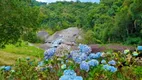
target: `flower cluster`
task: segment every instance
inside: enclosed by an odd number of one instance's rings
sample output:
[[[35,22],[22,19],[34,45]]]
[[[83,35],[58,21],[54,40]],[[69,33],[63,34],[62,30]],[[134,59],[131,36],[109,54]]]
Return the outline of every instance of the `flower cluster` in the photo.
[[[89,46],[81,44],[80,43],[78,47],[80,50],[80,52],[85,53],[90,53],[91,52],[91,48]]]
[[[111,66],[107,64],[105,65],[103,65],[103,69],[111,72],[116,72],[117,70],[117,68],[113,66]]]
[[[47,59],[51,58],[54,54],[56,52],[56,48],[51,48],[47,50],[44,52],[44,58]]]
[[[112,72],[116,72],[117,70],[117,68],[113,66],[117,65],[115,64],[117,63],[113,60],[109,61],[107,65],[105,60],[102,60],[101,63],[104,64],[103,67],[104,70]]]
[[[75,50],[70,52],[70,54],[72,58],[75,62],[76,63],[80,64],[80,69],[82,70],[86,70],[84,71],[88,72],[91,66],[94,67],[99,65],[99,61],[95,59],[97,59],[100,58],[102,54],[101,52],[97,52],[96,54],[94,53],[89,53],[91,52],[91,48],[90,47],[86,45],[81,44],[78,46],[79,50]]]
[[[80,76],[76,76],[76,74],[74,70],[67,69],[69,70],[64,70],[64,75],[60,77],[60,79],[58,80],[82,80],[84,79]]]
[[[89,65],[86,61],[82,61],[80,65],[80,69],[82,70],[86,70],[84,71],[88,72],[90,68],[89,69]]]
[[[111,65],[116,65],[116,62],[113,60],[112,60],[107,63]]]
[[[89,54],[89,58],[92,59],[97,59],[101,57],[102,53],[100,52],[95,53],[97,54],[93,53]]]

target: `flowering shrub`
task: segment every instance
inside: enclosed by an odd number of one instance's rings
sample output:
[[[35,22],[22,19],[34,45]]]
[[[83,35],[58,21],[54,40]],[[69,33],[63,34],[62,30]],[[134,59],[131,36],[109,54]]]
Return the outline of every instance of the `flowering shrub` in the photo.
[[[58,79],[61,80],[82,80],[84,79],[80,76],[76,76],[76,72],[75,74],[74,70],[72,70],[68,69],[70,70],[65,70],[64,73],[65,74]]]
[[[86,70],[84,71],[88,72],[90,68],[89,69],[89,64],[87,62],[83,61],[82,61],[80,65],[80,69],[82,70]]]
[[[124,52],[103,52],[91,53],[91,49],[89,46],[82,44],[81,43],[78,47],[78,50],[74,50],[69,53],[68,55],[65,55],[61,57],[55,55],[56,51],[56,47],[49,48],[49,49],[44,52],[44,58],[41,60],[40,61],[36,60],[32,60],[28,57],[25,59],[17,59],[17,61],[15,65],[9,66],[1,66],[0,69],[0,80],[4,80],[2,79],[4,78],[8,80],[53,80],[92,80],[96,79],[97,80],[102,78],[103,80],[116,79],[120,79],[122,78],[127,80],[128,79],[133,79],[135,80],[135,78],[139,79],[142,78],[141,75],[134,73],[139,73],[135,71],[140,71],[142,70],[137,70],[142,68],[138,67],[138,69],[134,69],[137,65],[136,64],[136,56],[141,53],[135,51],[131,53],[129,50],[125,50]],[[58,43],[58,41],[54,43]]]

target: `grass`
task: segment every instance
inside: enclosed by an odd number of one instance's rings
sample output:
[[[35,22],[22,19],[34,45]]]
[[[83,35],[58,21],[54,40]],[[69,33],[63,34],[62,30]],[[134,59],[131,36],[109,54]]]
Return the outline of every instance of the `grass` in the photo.
[[[5,45],[7,46],[3,49],[0,49],[0,65],[11,65],[16,62],[14,61],[19,58],[24,58],[28,57],[32,58],[41,59],[43,58],[43,54],[44,50],[41,49],[34,46],[29,46],[25,44],[27,43],[23,42],[22,41],[22,45],[17,47],[16,45]]]
[[[2,51],[0,51],[0,65],[10,65],[14,64],[16,59],[21,58],[25,58],[27,57],[36,58],[31,56],[25,55],[19,55],[21,54],[17,55],[19,54],[10,53]]]
[[[28,45],[24,46],[21,46],[17,47],[14,45],[7,45],[6,48],[0,50],[3,50],[1,51],[12,53],[24,55],[32,56],[40,58],[44,57],[43,56],[43,52],[45,51],[41,49],[34,46],[26,46]]]

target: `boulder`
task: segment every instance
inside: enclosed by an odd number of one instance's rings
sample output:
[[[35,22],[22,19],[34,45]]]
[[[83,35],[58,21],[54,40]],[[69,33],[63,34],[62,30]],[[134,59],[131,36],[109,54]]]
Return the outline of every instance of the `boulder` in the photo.
[[[40,31],[37,33],[37,37],[44,41],[48,38],[49,34],[45,31]]]
[[[62,38],[64,42],[75,42],[77,38],[78,39],[79,38],[80,40],[81,36],[80,35],[82,31],[80,31],[82,30],[76,27],[71,27],[57,32],[55,33],[51,36],[47,38],[46,38],[45,42],[48,43],[50,43],[55,40],[59,38]]]

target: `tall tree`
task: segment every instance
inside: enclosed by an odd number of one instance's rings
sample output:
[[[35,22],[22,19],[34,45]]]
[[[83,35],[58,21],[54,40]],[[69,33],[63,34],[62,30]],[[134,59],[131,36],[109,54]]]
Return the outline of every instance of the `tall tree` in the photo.
[[[30,0],[23,0],[25,1],[21,0],[0,0],[0,47],[2,47],[6,44],[12,43],[16,43],[22,34],[30,30],[31,30],[35,29],[38,24],[38,15],[39,11],[38,8],[34,7],[31,7]]]

